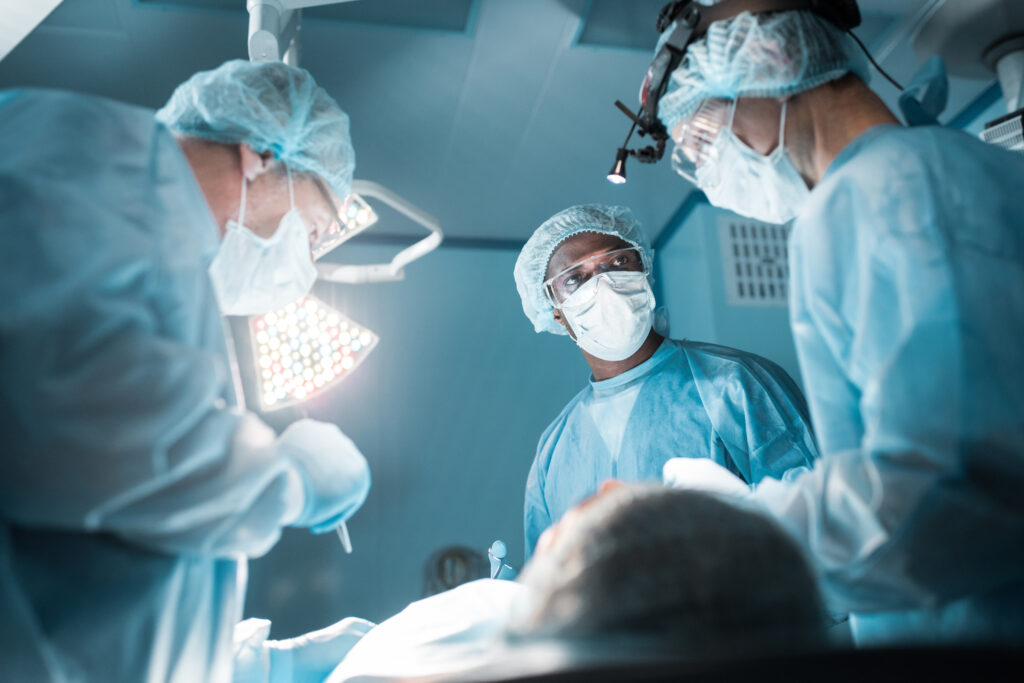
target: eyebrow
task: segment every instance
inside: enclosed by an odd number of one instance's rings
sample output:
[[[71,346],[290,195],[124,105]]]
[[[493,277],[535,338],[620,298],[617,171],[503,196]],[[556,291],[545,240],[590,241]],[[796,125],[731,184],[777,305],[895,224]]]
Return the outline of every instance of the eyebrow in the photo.
[[[606,255],[618,251],[622,251],[631,250],[637,252],[638,248],[632,245],[616,247],[609,248],[605,251],[593,253],[581,259],[579,259],[572,264],[561,269],[549,277],[545,277],[545,282],[565,274],[582,264],[583,262],[599,256]]]

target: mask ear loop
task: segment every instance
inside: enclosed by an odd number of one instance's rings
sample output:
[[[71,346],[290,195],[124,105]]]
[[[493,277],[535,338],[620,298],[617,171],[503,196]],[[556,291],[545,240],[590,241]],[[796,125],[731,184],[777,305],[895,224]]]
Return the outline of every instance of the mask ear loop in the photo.
[[[728,130],[736,139],[739,143],[758,156],[763,156],[766,158],[771,158],[782,152],[778,150],[784,150],[785,142],[785,126],[788,102],[788,99],[782,100],[778,133],[779,141],[775,149],[766,155],[760,155],[735,135],[733,128],[734,118],[737,104],[737,100],[733,99],[730,108],[728,123]]]
[[[782,106],[780,116],[779,130],[778,134],[779,140],[776,151],[781,150],[780,154],[785,154],[785,127],[788,99],[784,99],[782,102]],[[774,155],[775,151],[771,154]]]
[[[733,130],[735,113],[738,103],[738,99],[734,98],[730,101],[729,107],[727,127],[725,126],[730,134],[735,135]]]
[[[244,216],[245,218],[247,179],[243,170],[242,176],[241,197],[237,223],[244,228],[245,224]]]
[[[290,207],[293,211],[295,208],[294,194],[292,176],[290,171],[290,167],[286,166],[286,170],[288,183],[290,202]]]

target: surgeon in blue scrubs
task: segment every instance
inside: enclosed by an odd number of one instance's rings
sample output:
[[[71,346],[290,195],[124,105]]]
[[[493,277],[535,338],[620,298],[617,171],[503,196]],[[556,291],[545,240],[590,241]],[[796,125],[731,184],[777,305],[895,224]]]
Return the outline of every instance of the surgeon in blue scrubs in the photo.
[[[777,516],[816,559],[835,607],[851,612],[852,635],[859,644],[966,642],[1024,642],[1024,195],[1024,158],[940,126],[904,127],[866,83],[868,65],[851,38],[827,20],[806,10],[740,14],[711,23],[705,36],[690,45],[657,106],[658,116],[675,141],[674,166],[702,189],[713,204],[755,218],[780,222],[794,218],[790,247],[791,319],[801,370],[822,457],[811,470],[787,482],[763,481],[751,497]]]
[[[664,462],[676,457],[709,458],[751,485],[767,478],[786,478],[810,467],[817,455],[802,393],[789,376],[777,365],[754,354],[716,345],[667,339],[654,328],[655,301],[651,288],[651,248],[636,219],[626,207],[587,205],[568,208],[541,224],[524,247],[513,270],[525,313],[537,331],[568,335],[578,346],[591,371],[591,380],[543,433],[526,485],[525,532],[527,553],[531,554],[541,534],[571,508],[597,491],[604,480],[618,479],[630,482],[661,481]]]
[[[282,64],[234,61],[190,78],[159,113],[105,99],[57,91],[18,90],[0,93],[0,439],[0,679],[23,683],[76,681],[190,683],[232,680],[232,632],[242,613],[247,558],[268,552],[287,525],[331,532],[361,505],[370,483],[366,460],[336,426],[303,419],[279,435],[241,406],[232,386],[222,315],[266,312],[306,294],[316,277],[310,247],[330,225],[337,202],[348,194],[354,162],[347,117],[307,72]]]

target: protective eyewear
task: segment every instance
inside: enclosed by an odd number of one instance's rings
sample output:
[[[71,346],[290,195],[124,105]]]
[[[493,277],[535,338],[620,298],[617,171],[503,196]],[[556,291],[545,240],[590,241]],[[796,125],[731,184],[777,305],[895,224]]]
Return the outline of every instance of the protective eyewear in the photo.
[[[543,283],[546,295],[553,306],[560,307],[564,301],[595,275],[608,272],[649,272],[645,258],[636,247],[625,247],[592,256],[561,271]]]
[[[717,148],[715,144],[721,132],[731,126],[736,106],[736,100],[713,98],[702,102],[691,116],[679,124],[673,132],[674,149],[671,159],[672,167],[677,173],[696,185],[698,169],[706,164],[713,164],[717,157]]]

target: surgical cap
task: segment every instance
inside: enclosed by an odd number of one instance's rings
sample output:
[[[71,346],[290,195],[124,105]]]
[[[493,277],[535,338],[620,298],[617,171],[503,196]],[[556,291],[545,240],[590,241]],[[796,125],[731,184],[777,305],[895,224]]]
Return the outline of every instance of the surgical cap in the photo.
[[[317,85],[308,71],[278,62],[253,63],[243,60],[232,60],[211,71],[199,72],[177,88],[165,106],[157,112],[156,119],[177,133],[229,144],[245,144],[260,153],[271,152],[291,170],[315,174],[326,183],[337,198],[344,199],[350,192],[356,156],[351,143],[348,117],[325,91]]]
[[[514,277],[525,315],[533,324],[536,332],[547,332],[564,335],[568,332],[553,319],[553,308],[545,293],[543,285],[548,264],[558,246],[575,235],[586,232],[612,235],[622,239],[640,250],[646,265],[652,264],[653,254],[652,249],[637,220],[627,207],[591,204],[574,206],[557,213],[542,224],[533,234],[522,249],[514,268]]]
[[[671,75],[664,95],[658,105],[659,118],[669,131],[694,112],[701,102],[709,98],[782,97],[808,90],[852,72],[867,82],[869,73],[867,61],[853,40],[829,22],[807,10],[752,14],[747,12],[711,24],[704,37],[690,45],[679,66]],[[674,28],[674,24],[663,33],[658,45],[659,50]],[[699,4],[712,5],[717,3],[705,0]]]

